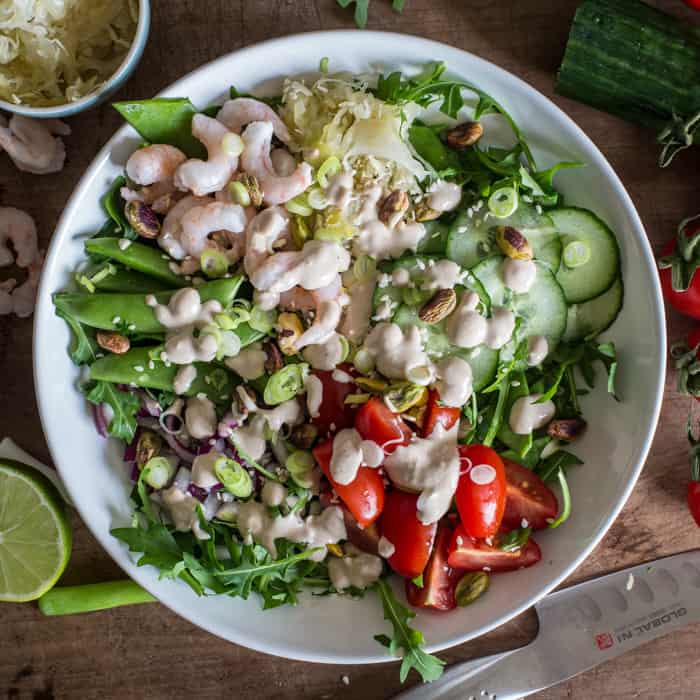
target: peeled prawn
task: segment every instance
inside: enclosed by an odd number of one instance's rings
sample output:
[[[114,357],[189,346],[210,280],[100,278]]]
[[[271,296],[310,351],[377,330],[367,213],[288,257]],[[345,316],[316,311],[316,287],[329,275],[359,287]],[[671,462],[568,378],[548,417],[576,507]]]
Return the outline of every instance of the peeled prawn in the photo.
[[[203,143],[207,150],[209,160],[190,159],[179,166],[175,172],[174,181],[177,188],[181,190],[190,190],[196,195],[201,196],[219,191],[228,183],[238,166],[238,156],[228,155],[225,151],[223,145],[224,137],[231,132],[218,120],[202,114],[195,114],[192,120],[192,134]]]
[[[240,134],[244,126],[253,122],[270,122],[273,127],[274,135],[281,141],[288,144],[291,139],[289,132],[285,124],[273,109],[263,102],[250,98],[236,98],[225,102],[216,118],[224,124],[230,131]]]
[[[33,312],[43,261],[43,252],[38,251],[35,258],[28,267],[28,276],[24,283],[18,286],[15,279],[8,279],[0,284],[0,315],[15,313],[18,317],[23,318],[30,316]]]
[[[16,254],[16,262],[19,267],[28,268],[38,256],[38,242],[35,222],[31,216],[22,210],[12,207],[0,207],[0,266],[11,265],[15,259],[7,245],[8,241],[12,243]]]
[[[61,171],[65,161],[65,147],[61,139],[52,135],[57,133],[63,135],[70,133],[70,127],[57,119],[43,120],[38,120],[15,114],[10,120],[8,125],[0,124],[0,145],[8,154],[19,170],[38,174],[43,174]]]
[[[182,216],[181,223],[182,233],[180,239],[180,243],[186,254],[193,256],[200,256],[209,243],[208,235],[218,230],[240,234],[244,232],[247,222],[247,218],[244,210],[240,205],[216,202],[204,205],[191,208]]]
[[[162,249],[166,251],[171,257],[177,260],[182,260],[188,255],[180,241],[183,233],[182,228],[182,217],[190,210],[196,207],[200,207],[213,202],[212,198],[208,197],[199,197],[191,195],[185,197],[175,204],[165,217],[160,234],[158,238],[158,243]]]
[[[126,173],[130,179],[138,185],[147,186],[172,178],[177,168],[186,160],[186,156],[180,149],[168,144],[154,144],[135,151],[129,158],[126,165]]]
[[[285,203],[302,193],[312,184],[312,173],[310,165],[306,163],[299,164],[292,174],[286,176],[278,175],[271,160],[270,153],[273,131],[273,124],[269,121],[258,121],[248,125],[242,135],[245,147],[241,157],[242,169],[250,175],[256,177],[262,190],[265,203],[269,205],[275,205]]]
[[[257,214],[248,225],[246,232],[246,250],[244,260],[244,269],[250,277],[274,252],[273,246],[279,241],[285,239],[289,234],[289,226],[290,218],[288,212],[283,208],[275,206],[264,210]]]

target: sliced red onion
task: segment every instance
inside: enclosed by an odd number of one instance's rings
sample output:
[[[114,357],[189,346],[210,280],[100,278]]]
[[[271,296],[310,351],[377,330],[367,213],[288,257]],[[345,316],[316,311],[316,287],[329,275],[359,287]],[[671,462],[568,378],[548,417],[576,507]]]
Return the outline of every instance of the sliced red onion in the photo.
[[[160,432],[160,425],[157,419],[150,416],[141,416],[137,415],[136,420],[137,424],[142,427],[156,432]]]
[[[154,399],[149,396],[145,395],[142,400],[142,404],[143,408],[150,416],[158,418],[161,414],[162,410],[158,402]]]
[[[126,446],[124,451],[123,458],[124,462],[134,462],[136,459],[137,446],[142,432],[140,427],[137,427],[135,432],[134,437],[130,443]]]
[[[197,486],[191,482],[187,488],[187,492],[202,503],[206,500],[209,494],[208,494],[207,490]]]
[[[197,455],[177,440],[177,438],[166,432],[162,436],[171,448],[181,460],[191,465]]]
[[[162,413],[159,417],[159,424],[163,431],[171,435],[176,435],[182,432],[184,425],[182,417],[174,413]]]
[[[130,474],[130,478],[132,482],[136,483],[138,480],[140,475],[140,471],[135,461],[130,461],[132,462],[127,462],[127,466],[131,466]]]
[[[107,436],[107,428],[108,426],[104,411],[103,404],[90,404],[92,410],[94,422],[98,433],[101,437],[106,438]]]
[[[228,438],[233,430],[239,426],[239,421],[235,418],[231,412],[227,412],[218,424],[218,436],[221,438]]]

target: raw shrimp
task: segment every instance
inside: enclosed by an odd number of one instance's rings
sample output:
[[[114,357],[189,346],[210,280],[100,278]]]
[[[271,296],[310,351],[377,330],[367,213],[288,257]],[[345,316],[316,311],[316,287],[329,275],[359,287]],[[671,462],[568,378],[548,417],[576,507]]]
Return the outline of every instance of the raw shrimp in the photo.
[[[209,160],[191,159],[180,165],[175,173],[174,180],[177,189],[188,190],[199,196],[213,193],[220,190],[228,183],[238,166],[238,156],[228,155],[224,150],[223,145],[224,137],[231,133],[220,121],[202,114],[195,114],[192,120],[192,134],[203,143],[207,150]]]
[[[249,98],[237,98],[226,101],[217,115],[217,119],[223,123],[230,131],[240,134],[244,126],[253,122],[267,121],[272,124],[275,136],[282,142],[287,143],[292,139],[285,124],[273,109],[265,103]]]
[[[14,312],[19,318],[25,318],[31,315],[33,311],[43,260],[43,251],[38,251],[35,258],[28,267],[28,276],[24,283],[18,286],[15,279],[8,279],[0,284],[0,315],[5,315]]]
[[[64,135],[70,133],[70,129],[66,124],[55,119],[40,121],[16,114],[10,120],[8,125],[0,124],[0,147],[4,148],[19,170],[38,174],[43,174],[57,172],[63,168],[65,157],[65,148],[62,140],[51,134],[57,133]]]
[[[14,263],[14,257],[7,245],[9,240],[12,244],[16,253],[16,263],[19,267],[28,268],[38,256],[38,247],[36,226],[32,217],[24,211],[11,207],[0,207],[0,266],[5,266]]]
[[[247,126],[241,137],[246,145],[241,157],[242,168],[249,174],[255,176],[259,183],[263,193],[265,203],[269,205],[275,205],[284,203],[300,194],[309,187],[312,181],[312,173],[310,165],[306,163],[300,163],[291,175],[283,176],[277,174],[270,157],[270,153],[273,130],[273,124],[267,120],[262,122],[254,122]]]
[[[186,254],[199,257],[210,242],[208,236],[215,231],[222,231],[242,234],[245,230],[247,222],[245,211],[240,205],[214,202],[205,205],[191,208],[183,216],[181,220],[182,234],[180,238],[180,243]]]
[[[181,221],[183,217],[190,209],[211,203],[215,200],[209,197],[199,197],[191,195],[185,197],[175,204],[165,217],[158,240],[160,247],[176,260],[183,260],[187,255],[180,241],[182,234],[182,228]]]
[[[323,343],[334,333],[340,322],[343,307],[350,301],[343,290],[340,275],[336,274],[332,282],[327,286],[314,290],[306,290],[298,286],[280,295],[279,307],[293,310],[314,311],[315,315],[312,324],[293,344],[298,351],[309,345]]]

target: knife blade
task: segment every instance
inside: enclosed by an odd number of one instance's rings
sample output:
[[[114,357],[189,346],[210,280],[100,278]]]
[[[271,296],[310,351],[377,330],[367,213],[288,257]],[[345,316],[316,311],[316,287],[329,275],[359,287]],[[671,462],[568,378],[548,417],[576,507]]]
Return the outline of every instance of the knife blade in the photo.
[[[439,680],[401,693],[396,697],[405,700],[516,700],[557,684],[646,643],[700,619],[700,550],[693,550],[631,567],[578,584],[549,595],[534,606],[540,622],[538,635],[530,644],[517,649],[460,663],[447,670]]]

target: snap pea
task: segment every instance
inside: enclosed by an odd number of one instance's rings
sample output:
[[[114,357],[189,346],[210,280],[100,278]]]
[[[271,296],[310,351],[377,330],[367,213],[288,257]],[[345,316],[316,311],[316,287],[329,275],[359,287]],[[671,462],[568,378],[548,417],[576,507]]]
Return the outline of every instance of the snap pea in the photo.
[[[137,234],[127,220],[124,214],[124,209],[125,203],[120,193],[121,188],[126,185],[126,180],[124,176],[118,176],[114,181],[107,192],[103,196],[100,201],[105,211],[124,237],[132,240],[137,238]]]
[[[437,170],[444,170],[459,164],[455,153],[449,150],[441,140],[434,130],[424,125],[414,124],[409,128],[409,139],[418,154],[434,168]]]
[[[263,338],[268,334],[252,328],[248,323],[242,323],[236,327],[234,331],[241,341],[241,349]]]
[[[152,357],[157,355],[156,347],[136,347],[123,354],[110,354],[95,361],[90,367],[90,380],[105,381],[118,384],[134,384],[140,387],[173,392],[173,383],[179,368],[178,364],[167,366],[159,360],[153,360]],[[197,375],[185,395],[192,396],[203,393],[216,402],[229,397],[238,381],[226,368],[214,364],[196,363]]]
[[[56,293],[53,298],[56,308],[87,326],[104,330],[116,330],[137,333],[156,333],[165,331],[164,327],[156,320],[152,308],[146,304],[146,294],[131,294],[71,293]],[[218,300],[225,308],[232,303],[242,282],[242,275],[237,275],[230,278],[225,278],[205,283],[197,287],[201,301]],[[166,304],[175,292],[156,292],[155,297],[160,304]]]
[[[179,148],[188,156],[202,158],[207,157],[203,146],[191,133],[191,119],[198,110],[187,98],[157,98],[145,100],[113,103],[114,107],[136,130],[145,140],[151,143],[165,143],[173,145]]]
[[[98,291],[109,292],[141,293],[145,294],[168,290],[174,287],[162,281],[141,273],[113,263],[106,262],[89,266],[80,275],[85,277]]]
[[[155,278],[167,284],[171,288],[188,286],[189,282],[182,276],[175,274],[170,268],[170,261],[160,249],[136,242],[132,242],[125,248],[121,248],[119,244],[120,239],[115,237],[101,237],[88,239],[85,243],[85,249],[88,254],[100,255],[121,263],[127,267]]]

